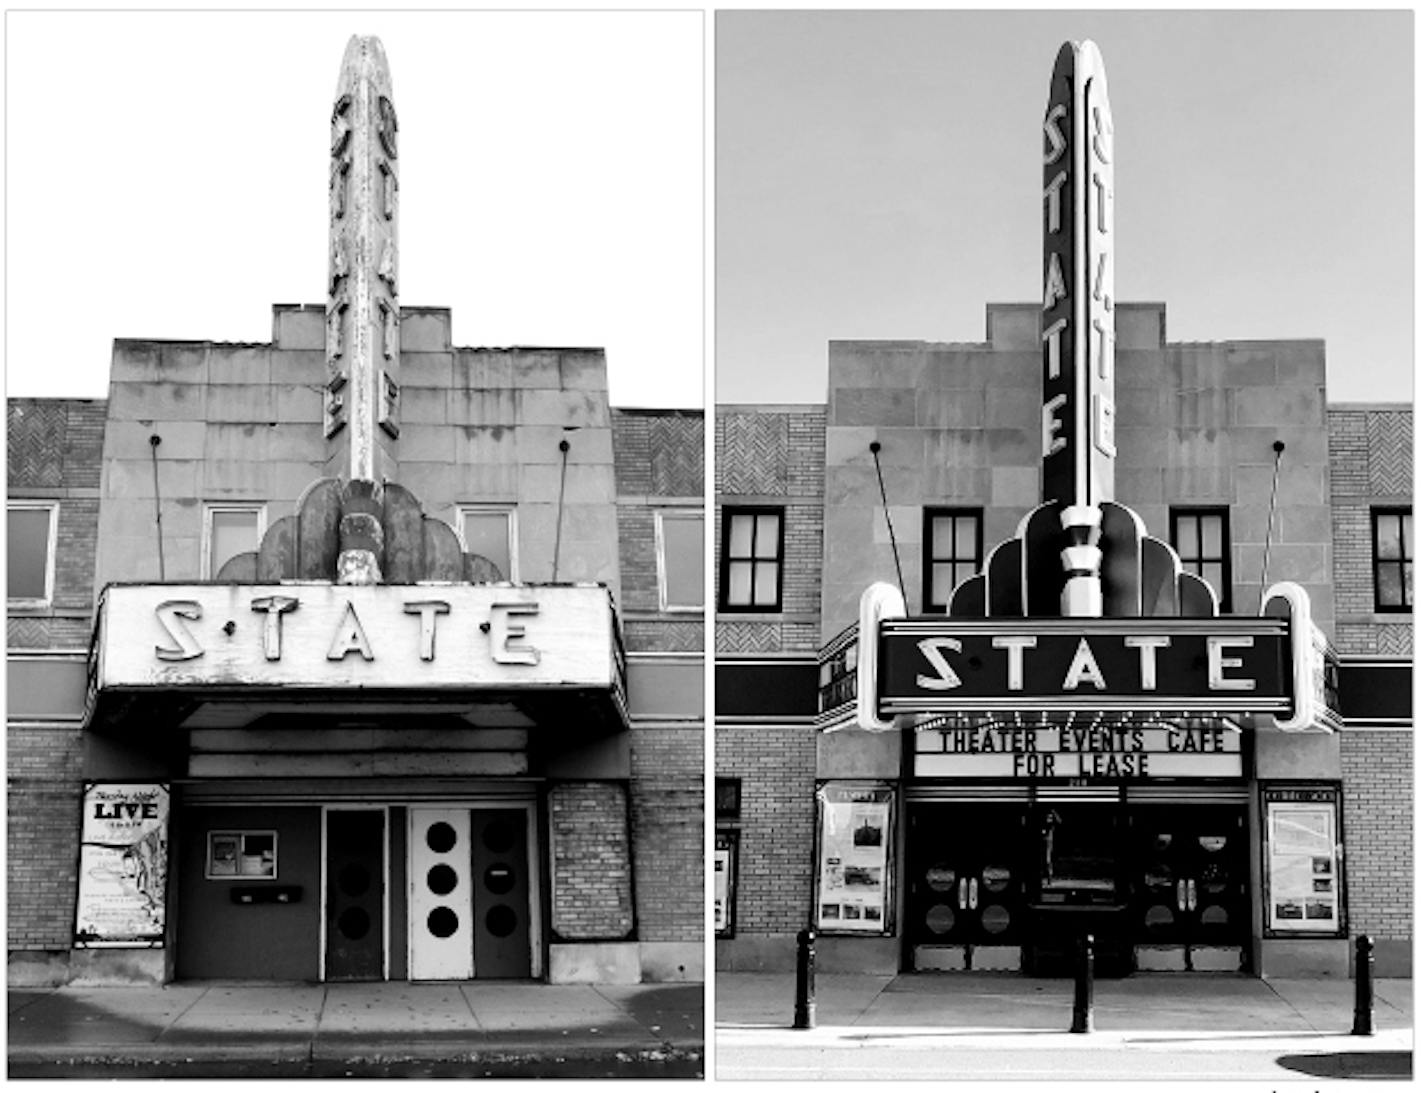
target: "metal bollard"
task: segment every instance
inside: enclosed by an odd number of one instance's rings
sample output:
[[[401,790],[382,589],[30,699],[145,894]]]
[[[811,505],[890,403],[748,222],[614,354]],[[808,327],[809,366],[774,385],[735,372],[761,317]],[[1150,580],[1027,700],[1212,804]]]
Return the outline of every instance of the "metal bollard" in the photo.
[[[1367,1036],[1374,1034],[1373,941],[1369,935],[1360,935],[1356,941],[1355,966],[1355,1008],[1352,1035]]]
[[[797,934],[796,996],[793,1029],[811,1029],[815,1027],[815,981],[814,964],[815,956],[814,945],[816,936],[814,930],[808,928]]]
[[[1086,934],[1082,943],[1079,962],[1075,979],[1074,997],[1071,1033],[1091,1033],[1093,1029],[1092,1007],[1094,955],[1093,951],[1094,939],[1092,934]]]

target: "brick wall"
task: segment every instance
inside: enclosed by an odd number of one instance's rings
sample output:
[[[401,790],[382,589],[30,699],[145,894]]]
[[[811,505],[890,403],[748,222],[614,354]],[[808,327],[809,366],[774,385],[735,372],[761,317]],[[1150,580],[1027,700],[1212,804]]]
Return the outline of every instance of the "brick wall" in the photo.
[[[672,410],[614,410],[612,415],[621,592],[620,612],[624,623],[625,644],[630,652],[700,651],[704,644],[703,616],[699,613],[660,611],[658,560],[656,540],[656,514],[660,509],[703,510],[703,418],[700,411]]]
[[[551,919],[553,932],[561,941],[618,940],[630,937],[635,929],[629,848],[627,791],[622,784],[607,782],[568,782],[551,786],[548,797],[550,838],[553,870]]]
[[[716,483],[717,505],[713,541],[720,558],[723,507],[742,505],[768,505],[784,508],[784,562],[781,612],[722,614],[717,619],[716,642],[719,653],[795,652],[816,649],[819,643],[825,484],[825,407],[800,408],[719,407],[716,423]]]
[[[634,727],[632,741],[632,814],[637,913],[641,941],[700,941],[704,935],[703,862],[703,736],[701,724],[683,727]]]
[[[28,399],[7,400],[7,482],[10,498],[58,501],[53,597],[49,607],[7,612],[7,648],[87,650],[92,629],[99,484],[107,404],[104,400]],[[6,727],[8,946],[11,951],[65,951],[72,945],[77,881],[78,842],[82,794],[82,732],[77,724],[26,724]]]
[[[719,726],[716,738],[716,776],[741,778],[741,809],[738,821],[719,822],[718,827],[740,830],[735,897],[735,931],[737,936],[789,934],[806,927],[810,911],[815,815],[816,730],[811,726]]]
[[[1346,729],[1341,736],[1341,760],[1344,783],[1344,817],[1349,922],[1352,935],[1369,933],[1377,940],[1409,941],[1412,937],[1413,861],[1412,732],[1374,729]]]
[[[55,399],[10,399],[7,406],[7,482],[10,498],[58,501],[53,597],[49,608],[10,610],[7,619],[7,648],[87,648],[92,626],[95,551],[98,522],[98,495],[106,406],[103,400]]]
[[[1409,615],[1378,614],[1374,610],[1374,585],[1370,507],[1374,505],[1412,505],[1412,413],[1405,407],[1352,406],[1329,406],[1330,480],[1336,612],[1335,645],[1343,653],[1410,655],[1414,649]]]
[[[73,938],[82,793],[82,754],[81,729],[76,725],[9,727],[7,734],[7,883],[8,945],[10,950],[69,950]]]

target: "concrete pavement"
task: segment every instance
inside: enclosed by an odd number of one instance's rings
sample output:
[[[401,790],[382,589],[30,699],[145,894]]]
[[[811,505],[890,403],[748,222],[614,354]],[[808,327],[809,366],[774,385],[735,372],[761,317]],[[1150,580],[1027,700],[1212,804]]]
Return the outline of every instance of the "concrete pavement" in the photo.
[[[496,1059],[506,1062],[610,1061],[648,1064],[688,1077],[700,1072],[703,1046],[703,985],[561,986],[527,982],[287,984],[203,983],[147,987],[111,987],[8,990],[8,1051],[11,1073],[31,1073],[36,1067],[88,1069],[97,1064],[183,1063],[192,1077],[202,1065],[254,1061],[286,1063]]]
[[[1071,1035],[1073,981],[1041,979],[1003,973],[925,974],[897,976],[817,975],[815,1029],[793,1031],[794,981],[793,975],[720,973],[716,977],[716,1075],[720,1078],[943,1077],[951,1064],[954,1078],[1129,1077],[1160,1076],[1234,1078],[1406,1076],[1412,1050],[1412,979],[1375,981],[1375,1036],[1351,1037],[1355,987],[1350,980],[1266,980],[1223,974],[1147,974],[1094,982],[1093,1033]]]

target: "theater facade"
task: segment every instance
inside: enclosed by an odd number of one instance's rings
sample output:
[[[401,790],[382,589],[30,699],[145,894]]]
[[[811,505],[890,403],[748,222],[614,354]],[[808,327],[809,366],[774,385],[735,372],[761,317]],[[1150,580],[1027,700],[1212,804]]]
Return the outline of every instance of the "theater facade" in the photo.
[[[717,413],[716,919],[718,969],[790,968],[797,931],[812,926],[823,971],[1067,973],[1081,937],[1092,933],[1102,974],[1217,972],[1270,976],[1348,974],[1356,934],[1373,937],[1378,974],[1410,975],[1412,929],[1412,450],[1409,406],[1328,403],[1324,344],[1315,340],[1185,343],[1168,341],[1165,304],[1119,302],[1113,285],[1113,128],[1102,59],[1089,42],[1065,44],[1056,62],[1043,122],[1043,300],[988,307],[982,342],[831,342],[825,406],[721,405]]]
[[[241,979],[319,981],[516,979],[603,984],[702,978],[702,423],[700,411],[612,409],[602,349],[453,347],[448,310],[402,305],[398,292],[399,139],[390,72],[378,39],[350,40],[331,113],[329,275],[324,306],[277,305],[268,344],[117,339],[107,400],[9,400],[8,776],[9,976],[12,984]]]

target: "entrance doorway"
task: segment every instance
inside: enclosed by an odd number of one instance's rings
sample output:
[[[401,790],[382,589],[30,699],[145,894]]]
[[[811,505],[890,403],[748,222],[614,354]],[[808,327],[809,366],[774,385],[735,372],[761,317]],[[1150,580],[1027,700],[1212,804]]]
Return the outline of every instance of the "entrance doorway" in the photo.
[[[337,982],[383,980],[386,975],[385,947],[386,925],[385,907],[386,895],[386,814],[384,809],[326,810],[324,979]]]
[[[466,806],[410,809],[410,888],[409,893],[410,973],[411,980],[443,980],[481,978],[528,978],[532,973],[532,957],[527,810],[520,808],[476,808]]]
[[[910,967],[922,970],[1003,969],[1046,975],[1072,975],[1080,937],[1093,933],[1098,972],[1116,976],[1136,970],[1236,970],[1249,952],[1249,853],[1245,804],[1114,800],[1097,801],[910,801],[907,806],[907,939]]]
[[[1137,806],[1132,812],[1133,912],[1142,959],[1164,969],[1211,970],[1242,966],[1249,951],[1248,834],[1246,810],[1243,805],[1199,805],[1192,807],[1158,804]]]

